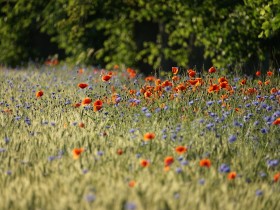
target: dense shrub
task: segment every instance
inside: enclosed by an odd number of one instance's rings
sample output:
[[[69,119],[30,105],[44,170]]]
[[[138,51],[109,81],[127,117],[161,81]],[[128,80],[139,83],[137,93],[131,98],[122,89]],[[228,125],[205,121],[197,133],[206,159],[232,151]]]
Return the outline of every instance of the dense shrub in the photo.
[[[109,0],[105,1],[97,0],[93,1],[89,0],[80,1],[70,0],[52,0],[48,1],[38,0],[18,0],[16,1],[4,1],[1,5],[0,34],[1,38],[0,47],[0,63],[9,64],[18,64],[25,61],[46,58],[48,54],[58,53],[63,59],[65,53],[68,60],[77,64],[83,63],[110,67],[115,64],[125,64],[131,66],[138,66],[146,71],[150,71],[148,64],[153,68],[168,68],[172,65],[187,66],[192,66],[207,64],[211,61],[215,66],[240,65],[244,67],[259,68],[263,64],[278,67],[277,59],[280,55],[279,47],[280,5],[279,0],[266,0],[210,1],[195,0],[187,1],[180,0],[172,1],[156,0],[152,1],[136,0]]]

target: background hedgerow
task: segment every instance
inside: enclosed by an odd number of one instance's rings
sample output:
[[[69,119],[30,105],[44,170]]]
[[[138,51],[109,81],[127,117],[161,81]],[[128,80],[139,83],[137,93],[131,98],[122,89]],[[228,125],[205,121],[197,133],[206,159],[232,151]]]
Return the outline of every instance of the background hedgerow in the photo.
[[[104,69],[57,67],[38,67],[31,66],[27,69],[14,70],[2,68],[0,72],[0,127],[0,176],[1,198],[0,209],[183,209],[187,208],[194,209],[279,209],[280,134],[279,129],[280,120],[279,91],[279,72],[264,74],[255,79],[231,74],[222,77],[220,68],[201,73],[194,70],[172,71],[166,78],[144,77],[131,69],[120,69],[109,71]],[[82,104],[84,98],[89,98],[92,102]],[[102,79],[104,75],[111,75],[109,80]]]
[[[238,0],[234,1],[228,0],[221,1],[211,0],[206,1],[194,0],[187,1],[183,0],[170,1],[160,0],[147,1],[141,0],[86,0],[82,1],[70,0],[23,0],[11,1],[5,0],[0,2],[0,64],[16,66],[32,61],[42,62],[48,58],[48,62],[58,57],[62,60],[77,64],[100,65],[109,68],[116,64],[136,67],[147,74],[153,69],[162,69],[167,71],[174,65],[202,68],[212,64],[219,67],[223,67],[231,71],[237,67],[248,73],[261,69],[265,71],[269,67],[279,68],[280,46],[280,0]]]

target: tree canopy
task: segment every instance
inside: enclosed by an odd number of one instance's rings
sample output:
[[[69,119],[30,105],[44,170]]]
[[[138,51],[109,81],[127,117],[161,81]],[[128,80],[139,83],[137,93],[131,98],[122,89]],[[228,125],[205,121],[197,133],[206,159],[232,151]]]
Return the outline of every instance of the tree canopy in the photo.
[[[123,64],[140,68],[166,68],[171,65],[186,66],[202,65],[209,63],[219,67],[238,65],[251,68],[260,68],[263,63],[269,66],[279,67],[277,60],[280,56],[280,0],[238,0],[234,1],[228,0],[221,1],[207,0],[175,0],[171,1],[159,0],[77,0],[7,0],[1,2],[0,19],[0,63],[7,65],[19,65],[29,61],[40,61],[50,55],[58,54],[61,59],[79,64],[85,64],[98,65],[110,67],[115,64]],[[147,72],[152,69],[140,69]]]

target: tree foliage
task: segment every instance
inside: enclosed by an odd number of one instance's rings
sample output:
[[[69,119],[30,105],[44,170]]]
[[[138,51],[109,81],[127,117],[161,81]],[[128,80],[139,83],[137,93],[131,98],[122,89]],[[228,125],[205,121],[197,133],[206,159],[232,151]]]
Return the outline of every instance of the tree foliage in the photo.
[[[97,65],[125,64],[131,66],[136,66],[142,62],[147,63],[155,69],[170,63],[182,66],[192,65],[192,58],[199,58],[196,62],[204,63],[206,59],[210,59],[213,64],[220,67],[230,64],[245,64],[253,60],[258,65],[264,60],[274,60],[274,65],[278,65],[276,57],[280,55],[280,46],[279,42],[280,32],[280,0],[232,0],[217,1],[189,0],[191,1],[177,0],[172,1],[158,0],[149,1],[145,0],[52,0],[48,1],[40,0],[17,0],[11,1],[7,0],[1,3],[0,24],[0,63],[9,64],[17,64],[30,60],[44,58],[49,54],[59,53],[63,57],[65,53],[66,59],[77,64],[83,63]]]

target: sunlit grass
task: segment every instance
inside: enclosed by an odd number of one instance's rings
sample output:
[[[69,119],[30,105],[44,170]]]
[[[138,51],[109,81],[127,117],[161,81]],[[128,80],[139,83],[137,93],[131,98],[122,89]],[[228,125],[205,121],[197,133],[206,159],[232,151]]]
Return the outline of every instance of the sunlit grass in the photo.
[[[115,70],[110,75],[109,71],[86,68],[82,71],[76,68],[60,67],[31,67],[21,70],[1,69],[0,74],[0,118],[1,122],[0,143],[0,198],[0,209],[182,209],[279,209],[280,186],[275,177],[280,170],[280,132],[276,120],[280,118],[279,93],[279,75],[275,72],[269,76],[264,74],[257,78],[246,78],[246,84],[240,84],[245,77],[227,73],[228,89],[209,90],[211,85],[216,84],[220,87],[218,80],[223,73],[218,70],[212,73],[204,72],[194,76],[201,79],[196,85],[192,85],[187,70],[180,70],[178,78],[173,78],[172,71],[155,86],[155,78],[146,79],[140,75],[135,75],[134,69],[124,70]],[[75,107],[77,103],[81,103],[87,96],[93,101],[88,105]],[[200,162],[203,158],[210,161],[210,167],[201,167]],[[164,161],[167,156],[175,158],[173,163],[166,165]],[[179,146],[187,147],[187,151],[180,154],[175,149]],[[228,171],[238,174],[234,180],[228,178]],[[96,100],[102,100],[102,106],[94,110]],[[231,168],[227,171],[221,171],[222,163]],[[164,81],[168,79],[172,87],[164,87]],[[78,87],[81,82],[89,85],[83,89]],[[73,149],[83,149],[73,156]],[[141,163],[142,159],[149,163],[145,166]],[[36,95],[39,90],[43,90],[43,95]],[[151,133],[147,138],[146,133]]]

